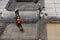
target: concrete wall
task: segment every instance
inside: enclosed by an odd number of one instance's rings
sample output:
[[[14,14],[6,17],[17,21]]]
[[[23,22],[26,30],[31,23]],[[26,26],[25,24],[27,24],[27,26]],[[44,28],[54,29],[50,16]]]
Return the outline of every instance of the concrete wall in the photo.
[[[55,16],[60,17],[60,0],[45,0],[45,2],[46,12],[47,12],[49,16]]]
[[[50,20],[51,19],[52,20],[56,20],[60,21],[60,0],[45,0],[45,1],[46,13],[48,13],[48,17],[54,17],[49,19]]]

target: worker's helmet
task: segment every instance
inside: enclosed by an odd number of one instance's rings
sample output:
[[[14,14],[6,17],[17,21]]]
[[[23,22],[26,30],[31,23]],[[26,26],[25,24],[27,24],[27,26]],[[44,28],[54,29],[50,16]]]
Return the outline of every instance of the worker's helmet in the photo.
[[[15,13],[18,13],[18,9],[15,9]]]

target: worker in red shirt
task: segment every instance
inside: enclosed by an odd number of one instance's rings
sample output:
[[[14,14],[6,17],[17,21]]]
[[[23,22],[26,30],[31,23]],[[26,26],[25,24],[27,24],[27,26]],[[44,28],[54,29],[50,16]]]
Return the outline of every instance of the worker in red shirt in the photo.
[[[21,24],[22,22],[22,21],[18,15],[18,17],[16,21],[17,24],[20,30],[20,31],[24,31]]]

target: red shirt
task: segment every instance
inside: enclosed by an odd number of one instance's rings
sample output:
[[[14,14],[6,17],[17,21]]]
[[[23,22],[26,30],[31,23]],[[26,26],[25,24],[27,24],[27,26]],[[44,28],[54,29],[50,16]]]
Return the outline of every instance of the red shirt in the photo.
[[[22,21],[21,20],[21,19],[17,19],[17,23],[20,23],[20,25]]]

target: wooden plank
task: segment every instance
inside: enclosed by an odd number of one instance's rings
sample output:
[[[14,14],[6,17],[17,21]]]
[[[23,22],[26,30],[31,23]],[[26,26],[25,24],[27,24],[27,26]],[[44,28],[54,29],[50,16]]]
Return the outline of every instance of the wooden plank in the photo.
[[[50,24],[52,23],[48,23],[47,26],[47,36],[48,40],[60,40],[60,23],[55,24],[57,23]]]

